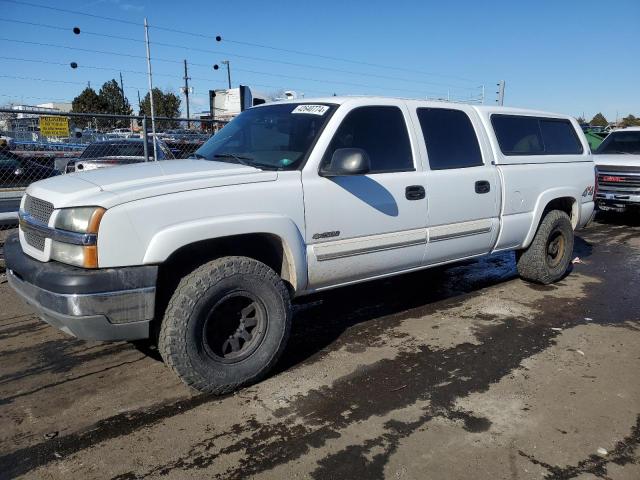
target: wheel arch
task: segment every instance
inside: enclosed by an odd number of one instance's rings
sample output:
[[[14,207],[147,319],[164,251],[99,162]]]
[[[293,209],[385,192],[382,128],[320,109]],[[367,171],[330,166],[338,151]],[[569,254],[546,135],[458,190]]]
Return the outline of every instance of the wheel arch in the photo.
[[[535,235],[544,216],[548,212],[552,210],[558,210],[563,211],[569,215],[574,231],[579,223],[580,217],[580,204],[578,199],[580,198],[579,192],[569,189],[555,189],[545,191],[539,196],[535,206],[533,219],[522,247],[527,248],[531,243]]]
[[[145,264],[160,264],[160,271],[171,269],[181,271],[192,269],[210,260],[224,256],[246,256],[261,261],[276,271],[288,285],[292,294],[305,289],[307,281],[307,271],[306,258],[302,234],[291,219],[274,215],[251,215],[199,220],[171,226],[155,234],[149,243],[143,260]]]

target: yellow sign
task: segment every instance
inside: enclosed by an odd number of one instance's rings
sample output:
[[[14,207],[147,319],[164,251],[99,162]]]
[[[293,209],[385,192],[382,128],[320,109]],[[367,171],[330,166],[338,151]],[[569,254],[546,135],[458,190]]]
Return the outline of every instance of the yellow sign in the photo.
[[[43,136],[62,137],[69,137],[69,121],[68,117],[56,116],[40,116],[39,121],[40,127],[40,131]]]

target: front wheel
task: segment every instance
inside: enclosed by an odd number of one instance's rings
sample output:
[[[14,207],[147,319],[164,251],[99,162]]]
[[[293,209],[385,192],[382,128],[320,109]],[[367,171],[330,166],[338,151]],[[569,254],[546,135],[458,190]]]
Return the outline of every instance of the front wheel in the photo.
[[[182,279],[168,305],[161,325],[158,348],[166,364],[188,385],[200,391],[216,394],[223,394],[257,381],[264,377],[275,364],[284,348],[290,332],[291,310],[289,294],[283,282],[277,274],[265,264],[246,257],[225,257],[203,265]]]
[[[549,284],[560,280],[565,274],[571,261],[574,243],[573,229],[570,218],[564,211],[552,210],[545,215],[531,244],[527,249],[517,253],[517,267],[519,275],[526,280],[543,284]]]

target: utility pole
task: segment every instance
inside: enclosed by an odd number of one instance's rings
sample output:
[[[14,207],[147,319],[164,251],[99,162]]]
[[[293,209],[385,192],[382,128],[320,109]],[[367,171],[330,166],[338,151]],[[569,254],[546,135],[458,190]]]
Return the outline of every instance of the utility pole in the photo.
[[[156,141],[155,114],[153,96],[152,69],[151,70],[150,49],[149,45],[148,24],[147,19],[145,16],[144,21],[145,38],[146,50],[148,77],[149,88],[150,102],[152,130],[153,138],[152,137],[153,147],[153,151],[154,161],[158,160],[157,154]],[[146,142],[146,130],[143,137]]]
[[[124,115],[126,111],[126,99],[124,91],[122,75],[120,71],[120,85],[122,97],[122,101],[123,113]]]
[[[228,88],[231,89],[231,82],[230,65],[230,61],[228,60],[225,60],[221,61],[221,64],[226,65],[227,69],[228,79]]]
[[[188,128],[190,128],[190,117],[189,94],[189,88],[188,81],[191,77],[188,77],[187,62],[186,58],[185,60],[184,58],[184,79],[185,83],[184,87],[184,91],[186,102],[187,127]]]
[[[504,102],[505,86],[505,81],[501,79],[497,85],[498,87],[498,91],[496,92],[497,96],[496,103],[497,101],[498,105],[503,106]]]
[[[140,112],[142,109],[141,99],[140,96],[140,92],[141,91],[137,90],[137,94],[139,110]]]
[[[87,83],[89,90],[91,88],[91,84],[89,80]]]

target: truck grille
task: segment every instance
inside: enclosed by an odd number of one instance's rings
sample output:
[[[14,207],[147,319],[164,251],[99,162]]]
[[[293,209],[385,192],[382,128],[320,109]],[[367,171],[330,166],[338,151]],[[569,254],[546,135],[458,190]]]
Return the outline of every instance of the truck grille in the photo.
[[[606,192],[618,195],[640,195],[640,169],[632,167],[607,167],[602,169],[598,168],[598,191],[603,193]]]
[[[45,238],[32,231],[25,231],[24,234],[26,240],[29,245],[41,251],[44,251],[45,243]]]
[[[50,218],[54,208],[53,204],[49,202],[27,195],[25,201],[24,209],[26,213],[30,215],[37,220],[45,224],[48,224]]]

